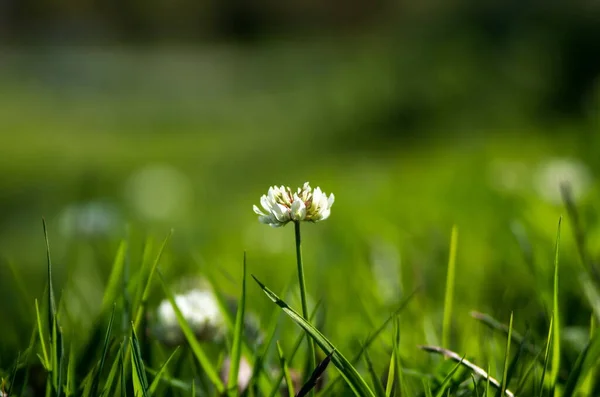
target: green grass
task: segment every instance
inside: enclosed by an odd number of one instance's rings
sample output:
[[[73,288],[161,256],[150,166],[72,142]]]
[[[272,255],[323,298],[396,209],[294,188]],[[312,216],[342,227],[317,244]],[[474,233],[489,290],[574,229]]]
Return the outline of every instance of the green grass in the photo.
[[[189,55],[121,52],[81,55],[91,69],[79,84],[64,72],[67,86],[43,79],[32,69],[0,73],[0,129],[11,132],[0,137],[0,207],[4,209],[0,230],[0,311],[5,325],[0,330],[0,381],[10,395],[197,395],[238,394],[235,384],[243,374],[223,380],[222,371],[250,366],[249,396],[276,396],[291,392],[282,366],[299,379],[311,380],[306,330],[317,345],[317,362],[332,358],[310,391],[318,395],[490,396],[513,393],[518,396],[598,395],[600,286],[596,259],[600,250],[600,188],[595,180],[582,196],[564,188],[562,204],[545,201],[537,190],[536,168],[544,159],[555,156],[581,158],[595,178],[599,174],[597,139],[575,133],[590,126],[583,120],[555,127],[530,119],[476,137],[477,123],[452,114],[460,107],[476,115],[485,101],[458,102],[437,94],[457,85],[469,92],[477,84],[463,80],[441,81],[436,77],[453,75],[455,53],[436,55],[425,66],[392,59],[390,46],[368,42],[355,45],[281,45],[254,51],[230,49]],[[309,322],[302,321],[302,300],[296,284],[296,256],[290,226],[278,231],[259,224],[250,208],[271,184],[299,185],[306,180],[337,196],[330,220],[301,226]],[[150,217],[129,194],[133,176],[146,165],[171,164],[182,176],[184,197],[171,215]],[[197,285],[199,277],[211,284],[224,322],[220,341],[201,340],[174,298]],[[110,202],[118,210],[118,225],[96,235],[63,227],[66,206],[97,201]],[[415,140],[394,137],[408,125],[393,118],[397,108],[430,100],[431,124],[414,128]],[[173,345],[157,338],[151,319],[160,303],[168,301],[184,336]],[[178,187],[154,181],[145,194],[158,215],[166,197]],[[244,327],[254,318],[262,335],[260,342]],[[8,64],[26,64],[27,55],[8,54]],[[255,274],[265,288],[245,281],[245,273]],[[69,69],[45,59],[41,65]],[[45,233],[38,223],[42,214],[46,216]],[[55,58],[77,53],[66,49]],[[556,220],[565,215],[557,235]],[[446,137],[459,130],[459,139]]]

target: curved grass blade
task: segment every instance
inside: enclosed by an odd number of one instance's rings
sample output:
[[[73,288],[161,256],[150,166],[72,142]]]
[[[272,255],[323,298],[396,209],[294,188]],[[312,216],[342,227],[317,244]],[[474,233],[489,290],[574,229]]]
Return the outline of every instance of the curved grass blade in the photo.
[[[40,358],[40,360],[47,372],[52,370],[52,365],[49,358],[47,351],[46,344],[44,340],[43,329],[41,321],[39,306],[37,298],[35,299],[35,303],[36,317],[40,343],[42,350],[42,355]],[[39,357],[39,353],[38,356]]]
[[[330,355],[333,351],[332,361],[338,369],[350,387],[357,396],[364,397],[368,396],[375,397],[367,384],[357,371],[343,355],[339,353],[335,347],[322,334],[300,315],[257,279],[254,275],[253,277],[265,294],[276,304],[293,320],[309,334],[320,347],[324,351]]]
[[[433,353],[440,354],[457,362],[461,362],[462,365],[468,368],[477,375],[483,378],[488,378],[488,382],[497,389],[501,389],[501,384],[495,379],[489,376],[489,373],[484,370],[466,359],[463,358],[456,353],[450,350],[441,347],[433,346],[420,346],[421,349],[427,352]],[[507,389],[504,392],[505,396],[514,397],[513,393]],[[486,393],[487,396],[487,390]]]
[[[239,303],[237,309],[236,320],[234,330],[234,334],[232,346],[229,375],[227,384],[228,394],[233,397],[237,394],[238,388],[238,379],[240,363],[242,355],[241,355],[244,326],[244,321],[246,298],[246,273],[247,263],[246,252],[244,252],[243,266],[242,285]]]
[[[444,304],[443,324],[442,333],[442,345],[448,347],[450,342],[450,336],[452,321],[452,308],[454,296],[454,289],[456,266],[456,257],[458,234],[458,230],[455,224],[452,229],[451,236],[449,259],[448,263]]]
[[[173,295],[159,271],[157,273],[165,294],[174,310],[179,325],[196,359],[210,380],[215,386],[219,394],[221,394],[225,391],[225,387],[220,379],[218,372],[212,364],[196,338],[193,331],[187,322],[177,305]]]
[[[117,376],[117,372],[119,368],[120,362],[120,358],[122,353],[123,347],[123,342],[120,342],[116,357],[114,360],[107,377],[100,395],[103,396],[109,393],[112,389],[113,384]]]
[[[120,243],[112,265],[112,268],[103,297],[102,306],[102,312],[106,312],[109,306],[116,301],[122,287],[120,284],[122,281],[123,274],[127,249],[127,242],[123,239]]]
[[[396,352],[394,348],[390,357],[390,360],[388,368],[387,379],[385,391],[385,395],[386,397],[390,397],[392,395],[396,378],[395,373],[396,360],[395,358]]]

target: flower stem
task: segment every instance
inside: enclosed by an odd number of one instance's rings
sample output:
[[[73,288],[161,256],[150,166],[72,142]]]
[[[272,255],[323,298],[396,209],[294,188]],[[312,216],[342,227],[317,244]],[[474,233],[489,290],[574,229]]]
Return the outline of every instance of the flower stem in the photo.
[[[305,320],[309,322],[309,315],[306,297],[306,289],[303,265],[302,256],[301,240],[300,225],[300,221],[294,221],[295,231],[296,250],[298,279],[299,281],[302,310],[302,314]],[[307,331],[307,338],[309,349],[310,371],[313,371],[316,367],[316,359],[314,341]]]

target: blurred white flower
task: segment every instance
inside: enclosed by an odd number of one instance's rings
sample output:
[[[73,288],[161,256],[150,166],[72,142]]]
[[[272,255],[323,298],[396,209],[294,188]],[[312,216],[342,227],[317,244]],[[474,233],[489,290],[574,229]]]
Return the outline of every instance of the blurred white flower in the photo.
[[[59,215],[59,225],[61,232],[65,235],[76,237],[77,236],[97,236],[108,235],[115,230],[119,222],[119,216],[115,207],[105,202],[99,201],[92,201],[88,202],[70,204],[61,211]]]
[[[183,294],[175,295],[175,302],[198,339],[204,341],[217,341],[222,337],[225,329],[224,319],[221,312],[215,297],[210,290],[203,290],[195,289]],[[168,300],[163,300],[158,307],[154,321],[153,331],[158,338],[169,345],[174,345],[183,342],[184,336],[178,323],[175,312],[171,304]]]
[[[307,181],[302,188],[298,188],[296,194],[288,187],[281,186],[279,187],[274,186],[269,188],[267,195],[263,195],[260,199],[264,212],[255,205],[252,208],[259,217],[259,222],[275,227],[285,226],[289,221],[302,221],[317,222],[327,219],[330,215],[331,207],[334,201],[334,195],[330,193],[329,197],[318,187],[313,190]]]
[[[174,167],[166,165],[151,165],[140,170],[133,174],[129,179],[126,186],[126,194],[134,209],[143,217],[147,219],[160,221],[173,219],[185,215],[187,209],[192,201],[193,192],[189,178]]]
[[[537,193],[545,200],[554,204],[560,204],[562,200],[560,189],[561,184],[565,183],[569,185],[574,199],[576,200],[582,197],[589,188],[592,182],[592,177],[588,168],[581,162],[575,159],[565,158],[554,158],[546,161],[539,165],[534,176],[534,186]]]

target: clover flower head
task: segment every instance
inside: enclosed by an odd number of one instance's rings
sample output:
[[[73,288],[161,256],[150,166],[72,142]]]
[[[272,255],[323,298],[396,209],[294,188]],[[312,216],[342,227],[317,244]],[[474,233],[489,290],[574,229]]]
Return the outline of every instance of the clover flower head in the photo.
[[[262,210],[256,205],[253,206],[253,210],[259,217],[259,222],[275,227],[280,227],[285,225],[291,221],[297,222],[301,221],[318,222],[327,219],[330,215],[332,205],[334,201],[334,194],[328,196],[318,187],[312,189],[308,182],[294,192],[288,187],[280,186],[281,187],[274,186],[270,187],[267,194],[262,196],[260,201],[263,208]]]

